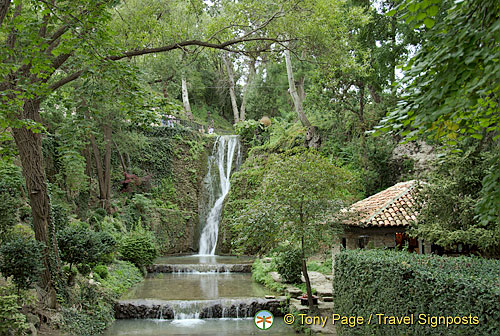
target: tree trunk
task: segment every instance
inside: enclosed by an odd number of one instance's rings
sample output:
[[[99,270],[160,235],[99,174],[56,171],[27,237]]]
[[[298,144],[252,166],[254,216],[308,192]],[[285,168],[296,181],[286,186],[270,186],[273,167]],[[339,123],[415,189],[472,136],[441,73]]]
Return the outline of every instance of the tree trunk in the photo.
[[[248,92],[253,82],[256,72],[255,66],[256,60],[253,58],[251,58],[248,63],[249,68],[249,72],[247,80],[243,89],[243,95],[242,102],[240,108],[240,121],[245,121],[246,117],[246,105],[248,94]]]
[[[105,195],[104,202],[104,208],[109,214],[111,211],[110,203],[111,189],[111,156],[112,130],[111,125],[105,123],[104,128],[104,138],[105,146],[104,169],[104,188],[105,192],[104,197]]]
[[[127,166],[124,160],[122,153],[120,151],[118,146],[114,140],[112,141],[116,149],[117,153],[119,157],[123,172],[127,172]]]
[[[24,127],[20,128],[14,128],[12,131],[19,153],[22,165],[26,186],[30,201],[32,212],[34,230],[36,239],[45,244],[43,256],[42,260],[44,267],[41,279],[41,286],[46,294],[45,300],[47,305],[52,308],[56,308],[56,293],[54,283],[53,275],[59,272],[58,268],[59,264],[55,234],[54,230],[51,230],[50,224],[50,203],[44,167],[44,159],[42,153],[42,138],[40,133],[36,134]],[[23,114],[20,119],[28,119],[36,122],[40,122],[40,100],[26,100],[23,107]]]
[[[181,77],[182,87],[182,97],[184,108],[186,115],[190,121],[193,121],[194,119],[191,109],[190,105],[188,92],[187,85],[187,81],[186,77],[184,73],[182,73],[182,79]]]
[[[235,84],[234,79],[233,66],[231,62],[225,53],[223,53],[223,58],[226,68],[228,74],[230,95],[234,118],[234,122],[237,123],[240,121],[239,114],[238,104],[237,103],[235,91]]]
[[[299,95],[296,87],[293,72],[292,64],[291,61],[290,52],[287,48],[285,51],[285,57],[287,73],[288,77],[289,87],[290,94],[292,97],[297,115],[303,126],[310,127],[311,125],[303,110],[303,101]]]
[[[303,273],[306,284],[306,289],[308,301],[308,304],[310,312],[313,312],[315,309],[313,302],[313,298],[311,285],[310,280],[308,274],[305,255],[304,246],[304,239],[302,236],[301,240],[302,258],[302,273]]]
[[[98,179],[99,193],[99,198],[101,202],[101,207],[105,208],[106,200],[105,174],[103,168],[101,157],[97,142],[95,136],[92,134],[90,134],[90,139],[92,150],[94,154],[94,158],[96,165],[96,170]]]
[[[358,114],[360,125],[360,136],[361,144],[362,158],[362,162],[365,170],[366,169],[367,169],[368,160],[367,153],[366,138],[365,134],[366,128],[364,116],[365,96],[365,84],[363,83],[359,83],[359,95],[360,93],[359,102],[359,116]]]
[[[86,174],[88,178],[89,188],[91,187],[92,183],[92,161],[91,157],[92,149],[89,143],[85,147],[84,151],[84,155],[86,163],[85,170],[85,174]]]

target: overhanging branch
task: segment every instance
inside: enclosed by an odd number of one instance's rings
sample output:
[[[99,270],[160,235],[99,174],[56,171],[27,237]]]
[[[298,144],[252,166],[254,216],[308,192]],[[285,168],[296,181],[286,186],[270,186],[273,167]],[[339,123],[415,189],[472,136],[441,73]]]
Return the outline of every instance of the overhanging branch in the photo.
[[[227,47],[244,42],[259,41],[266,41],[276,43],[282,43],[287,41],[275,38],[255,37],[253,38],[241,38],[235,39],[220,43],[213,43],[205,41],[195,40],[190,40],[177,43],[161,47],[153,48],[147,48],[139,50],[129,51],[124,53],[120,55],[110,56],[106,59],[112,60],[116,60],[149,54],[156,53],[165,52],[190,46],[197,46],[215,49],[220,49],[235,52]]]
[[[54,91],[58,89],[60,87],[66,84],[79,78],[85,71],[86,70],[81,70],[76,72],[50,85],[50,88]]]

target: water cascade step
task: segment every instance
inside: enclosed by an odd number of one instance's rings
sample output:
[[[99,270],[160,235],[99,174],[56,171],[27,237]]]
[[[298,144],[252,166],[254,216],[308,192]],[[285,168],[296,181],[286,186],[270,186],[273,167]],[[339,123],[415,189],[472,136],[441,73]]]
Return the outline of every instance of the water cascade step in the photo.
[[[253,317],[260,310],[268,310],[275,316],[283,316],[283,308],[286,304],[286,297],[279,297],[275,299],[253,298],[206,300],[196,300],[186,301],[174,300],[170,301],[158,300],[122,300],[117,302],[115,306],[115,319],[121,319],[196,319],[219,318],[238,318]]]
[[[155,264],[147,268],[148,273],[205,273],[209,272],[216,273],[251,273],[252,264]]]
[[[223,203],[230,189],[230,177],[232,170],[234,161],[236,161],[236,168],[240,164],[241,158],[240,141],[238,135],[231,135],[227,136],[222,136],[218,137],[214,145],[212,154],[209,158],[208,165],[208,172],[203,181],[208,193],[208,198],[207,203],[204,208],[210,209],[206,217],[202,219],[204,225],[201,233],[199,242],[200,246],[199,251],[199,255],[215,255],[215,251],[217,243],[219,225]]]

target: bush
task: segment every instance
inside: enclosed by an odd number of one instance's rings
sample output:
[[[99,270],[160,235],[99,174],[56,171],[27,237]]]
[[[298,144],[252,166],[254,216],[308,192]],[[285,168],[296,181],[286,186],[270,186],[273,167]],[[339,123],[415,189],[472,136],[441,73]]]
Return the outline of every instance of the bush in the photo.
[[[93,272],[98,275],[101,279],[105,279],[108,277],[109,273],[107,267],[104,265],[98,265],[94,268]]]
[[[363,316],[367,322],[369,316],[382,313],[399,317],[414,315],[414,325],[394,325],[374,323],[353,328],[336,328],[341,335],[487,335],[496,334],[500,328],[500,261],[467,257],[453,258],[430,255],[418,255],[401,252],[374,250],[353,250],[342,252],[335,257],[335,276],[333,282],[335,313],[345,316]],[[477,316],[479,321],[460,325],[419,325],[419,314],[431,317],[462,317]]]
[[[28,329],[28,325],[26,321],[26,317],[20,312],[21,308],[19,304],[19,298],[10,287],[5,286],[0,288],[0,335],[8,335],[12,334],[21,335]]]
[[[103,332],[106,327],[114,321],[113,297],[111,292],[94,284],[90,284],[87,280],[83,280],[75,287],[77,290],[73,296],[74,304],[70,307],[63,307],[62,311],[63,319],[63,328],[67,333],[71,335],[90,336],[97,335]]]
[[[19,210],[22,205],[22,201],[21,192],[23,184],[23,180],[20,169],[16,165],[0,160],[0,239],[3,239],[4,235],[9,231],[9,229],[19,221]]]
[[[143,279],[140,271],[132,263],[116,260],[109,266],[109,270],[103,265],[97,266],[94,271],[100,279],[101,286],[89,283],[88,279],[79,278],[78,285],[71,289],[71,294],[62,309],[63,321],[63,329],[70,335],[75,335],[88,336],[101,334],[103,330],[111,324],[114,319],[114,300],[135,284]],[[106,277],[103,272],[108,272]]]
[[[277,268],[278,273],[281,275],[282,279],[285,283],[301,283],[302,265],[302,254],[300,250],[292,247],[287,247],[280,253],[275,260]]]
[[[85,265],[95,264],[103,259],[110,259],[106,256],[113,252],[116,244],[115,240],[109,233],[103,232],[95,232],[82,225],[78,226],[68,226],[61,230],[57,234],[57,238],[61,259],[65,262],[69,263],[71,268],[73,264],[81,264],[80,268],[85,269]]]
[[[12,281],[19,289],[28,289],[39,277],[43,270],[43,266],[41,262],[42,258],[42,244],[33,239],[22,236],[15,237],[9,237],[0,248],[0,271],[6,278],[11,276],[13,277]]]
[[[152,264],[154,259],[157,257],[157,251],[152,235],[144,230],[134,231],[130,233],[125,237],[121,243],[119,250],[123,260],[129,261],[141,269],[145,266]]]

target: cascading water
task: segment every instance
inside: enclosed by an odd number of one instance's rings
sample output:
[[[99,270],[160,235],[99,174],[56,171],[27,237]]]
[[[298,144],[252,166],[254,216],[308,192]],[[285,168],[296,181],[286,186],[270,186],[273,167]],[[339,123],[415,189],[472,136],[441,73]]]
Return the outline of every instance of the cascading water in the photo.
[[[212,154],[209,158],[207,175],[204,180],[209,195],[208,202],[211,207],[206,217],[205,224],[201,233],[199,255],[215,255],[215,251],[217,243],[219,222],[220,220],[223,202],[229,191],[230,187],[230,179],[233,163],[236,159],[236,165],[240,164],[240,145],[239,136],[233,135],[228,136],[222,136],[218,137],[214,145]]]

